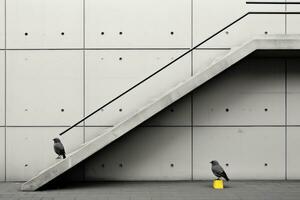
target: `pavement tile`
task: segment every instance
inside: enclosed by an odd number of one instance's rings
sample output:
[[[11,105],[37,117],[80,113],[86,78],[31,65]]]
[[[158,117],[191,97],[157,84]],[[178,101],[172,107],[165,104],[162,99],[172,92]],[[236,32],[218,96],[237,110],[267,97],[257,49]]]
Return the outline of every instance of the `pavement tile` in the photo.
[[[0,182],[0,200],[213,200],[211,199],[218,200],[300,200],[300,181],[233,181],[226,183],[226,188],[222,190],[215,190],[211,188],[211,181],[184,181],[180,182],[103,182],[85,183],[70,185],[64,188],[33,192],[24,192],[20,191],[20,187],[21,183]]]

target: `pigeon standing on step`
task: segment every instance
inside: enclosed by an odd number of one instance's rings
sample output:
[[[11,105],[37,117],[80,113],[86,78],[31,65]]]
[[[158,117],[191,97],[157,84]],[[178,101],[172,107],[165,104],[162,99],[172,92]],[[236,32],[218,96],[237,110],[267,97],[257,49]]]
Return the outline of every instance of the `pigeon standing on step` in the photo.
[[[222,177],[227,181],[229,181],[229,179],[226,173],[223,168],[222,168],[218,162],[219,161],[214,160],[210,162],[212,165],[212,167],[211,168],[213,173],[218,179]]]
[[[62,155],[63,159],[64,159],[66,158],[65,151],[64,147],[59,138],[55,138],[53,139],[54,143],[54,150],[57,155],[58,153],[58,155],[57,159],[61,158]]]

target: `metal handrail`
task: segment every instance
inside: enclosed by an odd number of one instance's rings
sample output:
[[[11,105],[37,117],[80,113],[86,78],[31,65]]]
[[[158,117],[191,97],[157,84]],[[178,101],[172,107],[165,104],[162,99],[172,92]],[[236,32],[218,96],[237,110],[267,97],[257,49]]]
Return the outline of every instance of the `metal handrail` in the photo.
[[[248,12],[242,16],[232,22],[209,37],[198,44],[184,53],[179,56],[164,66],[147,77],[133,86],[128,89],[102,106],[91,113],[76,123],[65,130],[59,134],[60,136],[64,134],[75,127],[79,124],[83,122],[87,119],[101,110],[112,103],[113,102],[126,94],[149,79],[168,67],[177,61],[191,52],[197,48],[210,40],[225,30],[249,15],[258,14],[262,14],[264,15],[269,14],[273,15],[280,14],[285,14],[283,15],[290,14],[300,14],[300,12]]]

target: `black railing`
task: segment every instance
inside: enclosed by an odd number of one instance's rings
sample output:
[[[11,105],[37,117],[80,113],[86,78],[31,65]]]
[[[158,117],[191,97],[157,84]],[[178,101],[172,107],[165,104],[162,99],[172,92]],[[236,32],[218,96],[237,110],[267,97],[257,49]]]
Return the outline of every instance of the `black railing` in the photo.
[[[63,135],[64,134],[78,125],[83,122],[87,119],[115,101],[129,92],[149,79],[168,67],[183,57],[190,53],[197,48],[210,40],[225,30],[249,15],[257,14],[258,15],[266,15],[271,14],[269,15],[274,15],[279,14],[277,15],[296,14],[300,14],[300,12],[248,12],[242,16],[212,35],[195,46],[179,56],[167,64],[144,79],[128,89],[102,106],[85,117],[59,134],[59,135]]]

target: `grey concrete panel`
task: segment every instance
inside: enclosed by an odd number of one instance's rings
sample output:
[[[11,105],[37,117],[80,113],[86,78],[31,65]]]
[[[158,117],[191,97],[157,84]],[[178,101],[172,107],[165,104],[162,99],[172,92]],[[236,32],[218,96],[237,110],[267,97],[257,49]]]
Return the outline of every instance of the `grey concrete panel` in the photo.
[[[4,51],[0,51],[0,126],[4,126],[5,124],[5,55]]]
[[[216,0],[212,1],[194,0],[193,3],[193,39],[194,46],[228,25],[236,20],[248,12],[285,12],[285,5],[281,4],[246,4],[247,0]],[[273,21],[271,16],[257,15],[253,18],[248,16],[241,21],[235,24],[232,29],[226,30],[219,35],[223,40],[215,39],[212,39],[208,46],[213,47],[221,47],[228,46],[228,43],[236,44],[237,40],[242,40],[254,34],[261,34],[265,31],[269,31],[270,33],[274,33],[278,31],[277,27],[279,24],[283,27],[280,32],[284,31],[284,14],[277,23],[275,17]],[[267,0],[265,1],[280,2],[283,0]],[[228,34],[225,32],[228,31]]]
[[[102,106],[122,93],[147,77],[184,52],[175,50],[170,51],[164,50],[157,50],[153,51],[149,50],[137,51],[139,50],[98,51],[88,50],[86,54],[86,114],[90,113]],[[134,112],[145,105],[145,104],[176,85],[190,76],[191,72],[191,60],[190,56],[186,56],[168,68],[162,71],[110,105],[87,120],[85,125],[109,126],[114,125],[125,117]],[[177,116],[171,114],[169,121],[178,121]],[[185,124],[187,120],[181,118],[179,122]]]
[[[87,142],[99,136],[104,134],[105,132],[106,131],[110,129],[112,127],[86,127],[85,130],[85,135],[84,133],[85,138],[85,142]]]
[[[299,67],[300,63],[300,59],[288,59],[287,62],[287,121],[288,125],[299,125],[300,123],[300,117],[299,112],[300,114],[300,108],[299,104],[300,100],[300,86],[299,88],[300,80],[299,81],[300,73],[300,69]]]
[[[248,16],[222,32],[209,41],[200,46],[202,47],[221,48],[219,47],[226,48],[236,46],[240,44],[244,41],[251,39],[253,35],[270,34],[285,34],[285,15],[248,15]],[[196,34],[194,44],[200,43],[202,40],[198,38]],[[216,32],[230,23],[226,23],[221,26]],[[231,21],[231,22],[237,19],[238,17]],[[209,22],[211,24],[215,24]]]
[[[296,15],[287,15],[287,23],[286,21],[287,27],[287,34],[296,34],[300,32],[299,26],[298,26],[300,18],[300,15],[298,14]],[[298,4],[288,4],[287,7],[287,11],[290,12],[299,12],[300,10],[300,5]],[[296,0],[285,0],[288,2],[299,2]]]
[[[0,49],[3,49],[5,46],[5,0],[0,0]]]
[[[68,125],[72,124],[83,117],[83,60],[82,51],[7,51],[7,108],[9,111],[7,114],[7,125],[25,125],[29,126],[38,125],[42,126],[49,125],[57,126],[60,125]]]
[[[225,55],[231,50],[225,50],[201,49],[202,50],[198,49],[194,51],[193,52],[193,73],[197,73],[201,71],[205,71],[215,60],[216,59]]]
[[[0,153],[0,181],[5,181],[5,129],[4,127],[0,127],[0,148],[1,146]]]
[[[190,46],[191,34],[191,1],[181,0],[166,0],[162,1],[158,0],[128,0],[124,1],[106,0],[86,0],[86,47],[103,47],[107,48],[116,47],[131,47],[129,48],[146,47],[182,47],[189,48]]]
[[[202,127],[194,127],[193,144],[193,171],[194,179],[213,179],[214,177],[211,171],[211,166],[209,162],[212,160],[218,160],[225,170],[230,178],[234,180],[241,179],[266,180],[267,179],[285,179],[285,127]]]
[[[300,162],[299,151],[300,131],[300,127],[288,127],[287,130],[287,179],[291,180],[295,180],[295,179],[299,180],[300,178],[300,173],[299,168]]]
[[[191,97],[192,96],[188,95],[174,103],[169,106],[140,125],[142,126],[191,126],[192,115],[191,112]]]
[[[241,17],[248,12],[285,12],[285,5],[281,4],[282,5],[254,5],[246,4],[246,0],[241,1],[231,0],[225,1],[221,0],[215,1],[194,1],[193,4],[193,43],[195,45],[203,41],[207,38]],[[283,34],[285,25],[285,15],[249,15],[221,33],[219,35],[203,45],[201,47],[230,47],[238,44],[248,38],[253,36],[253,34],[262,34],[267,31],[270,34]],[[207,19],[213,19],[214,23],[209,20]]]
[[[224,0],[206,1],[198,0],[194,0],[193,3],[193,42],[195,45],[199,43],[215,33],[247,12],[247,8],[244,0],[242,1],[230,0],[222,1]],[[238,7],[240,9],[235,9]],[[213,23],[211,22],[213,18]]]
[[[83,47],[83,5],[82,0],[47,0],[43,1],[29,0],[10,0],[6,1],[7,9],[7,48],[78,48]]]
[[[299,33],[300,30],[298,25],[300,18],[300,16],[298,15],[288,15],[287,18],[287,33],[290,34],[295,34]],[[300,8],[298,11],[299,13]],[[291,10],[290,12],[292,12]]]
[[[283,59],[248,59],[246,58],[221,74],[194,91],[194,124],[197,125],[283,125],[285,122],[285,67]]]
[[[38,173],[48,166],[60,161],[56,159],[57,155],[53,149],[53,143],[52,139],[59,136],[57,135],[66,128],[57,128],[45,127],[41,128],[33,127],[20,127],[16,128],[7,128],[6,143],[6,173],[7,181],[25,181],[34,175]],[[83,142],[83,128],[75,128],[67,134],[60,138],[64,146],[68,158],[68,154],[73,151],[80,147]]]
[[[141,127],[130,131],[127,135],[120,138],[113,143],[91,157],[86,162],[86,179],[89,180],[186,180],[191,178],[191,128],[157,127]],[[86,128],[87,131],[93,131],[99,128]]]
[[[247,11],[252,12],[285,12],[285,5],[283,4],[246,4],[246,2],[250,2],[252,1],[244,0],[245,5],[247,9]],[[288,0],[281,1],[283,0],[259,0],[254,2],[272,2],[270,3],[277,2],[275,3],[284,2]]]

